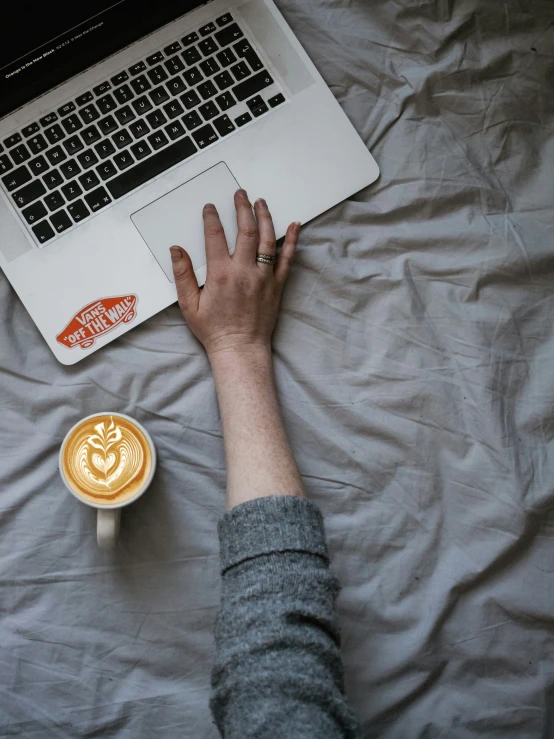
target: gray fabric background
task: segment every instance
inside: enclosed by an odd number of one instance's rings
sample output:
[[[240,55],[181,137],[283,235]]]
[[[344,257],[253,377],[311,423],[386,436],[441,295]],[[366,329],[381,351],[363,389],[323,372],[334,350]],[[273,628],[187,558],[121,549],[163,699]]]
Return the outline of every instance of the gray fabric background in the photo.
[[[344,586],[340,604],[349,695],[369,738],[548,739],[554,736],[554,448],[554,291],[554,4],[549,0],[351,0],[281,0],[278,4],[382,168],[378,183],[305,227],[275,341],[277,375],[286,423],[309,494],[324,512],[334,567]],[[222,438],[215,395],[206,359],[174,306],[79,365],[68,369],[55,361],[4,277],[0,274],[0,618],[0,736],[147,739],[153,736],[215,738],[208,710],[213,625],[219,598],[217,522],[223,511],[225,475]],[[65,431],[81,416],[106,409],[135,415],[155,437],[161,461],[152,491],[124,514],[120,546],[111,560],[95,548],[94,513],[67,495],[57,473],[57,452]]]

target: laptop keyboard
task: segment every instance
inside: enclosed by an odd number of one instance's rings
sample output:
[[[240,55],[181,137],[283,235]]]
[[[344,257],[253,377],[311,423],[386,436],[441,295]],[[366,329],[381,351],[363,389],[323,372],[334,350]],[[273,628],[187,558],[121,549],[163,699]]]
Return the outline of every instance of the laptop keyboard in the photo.
[[[157,51],[8,137],[0,145],[0,174],[2,185],[12,199],[38,244],[42,245],[100,211],[168,169],[224,138],[285,102],[285,97],[276,87],[272,76],[232,15],[228,13]]]

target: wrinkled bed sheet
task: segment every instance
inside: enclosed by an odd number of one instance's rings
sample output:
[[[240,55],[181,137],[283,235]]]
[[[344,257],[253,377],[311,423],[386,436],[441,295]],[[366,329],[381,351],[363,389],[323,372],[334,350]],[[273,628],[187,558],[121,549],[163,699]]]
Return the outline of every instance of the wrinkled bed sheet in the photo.
[[[379,182],[305,227],[275,341],[277,378],[288,430],[310,495],[324,511],[334,566],[344,585],[340,603],[348,693],[362,721],[364,736],[394,739],[554,738],[554,447],[554,182],[554,4],[548,0],[381,0],[377,1],[281,0],[280,7],[382,168]],[[219,598],[217,522],[224,509],[224,454],[216,400],[207,361],[174,306],[78,366],[65,368],[54,360],[5,278],[1,275],[0,564],[0,737],[215,738],[208,707],[213,625]],[[93,512],[67,495],[57,473],[57,453],[65,431],[81,416],[104,409],[136,416],[154,435],[161,460],[151,492],[124,514],[120,546],[113,560],[96,550]]]

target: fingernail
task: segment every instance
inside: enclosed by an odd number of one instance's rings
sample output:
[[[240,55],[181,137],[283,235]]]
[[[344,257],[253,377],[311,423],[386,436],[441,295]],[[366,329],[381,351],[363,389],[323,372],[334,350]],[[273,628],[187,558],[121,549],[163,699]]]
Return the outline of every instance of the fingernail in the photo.
[[[180,247],[176,246],[171,246],[170,249],[171,257],[172,261],[176,261],[181,259],[182,255]]]
[[[295,228],[294,227],[295,234],[299,234],[302,226],[301,222],[298,221],[293,224]]]
[[[212,203],[206,203],[204,207],[205,211],[207,209],[215,209],[215,205]]]
[[[241,188],[242,189],[237,190],[237,193],[235,193],[241,197],[248,197],[246,192],[245,190]]]
[[[260,205],[264,207],[267,207],[267,204],[264,198],[259,198],[255,201],[255,205],[259,204]]]

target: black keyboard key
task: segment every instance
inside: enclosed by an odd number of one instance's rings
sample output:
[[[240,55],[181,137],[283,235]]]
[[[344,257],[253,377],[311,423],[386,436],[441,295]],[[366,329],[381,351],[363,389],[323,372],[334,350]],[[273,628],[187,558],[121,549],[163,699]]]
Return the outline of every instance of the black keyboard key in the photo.
[[[228,14],[223,15],[216,20],[217,26],[222,27],[226,25],[232,21],[233,19],[232,15],[230,13],[226,13]]]
[[[218,86],[220,90],[224,90],[228,88],[234,84],[234,80],[233,79],[228,71],[225,71],[215,76],[214,79]]]
[[[188,66],[192,66],[202,59],[201,55],[196,47],[191,47],[193,48],[188,49],[183,52],[182,57],[185,62]]]
[[[280,105],[285,102],[285,97],[280,93],[273,97],[268,100],[269,105],[272,109]]]
[[[82,108],[79,112],[79,114],[82,119],[84,124],[86,125],[93,122],[99,118],[100,116],[97,109],[93,104],[89,104]]]
[[[73,114],[68,116],[62,120],[62,125],[67,133],[68,134],[75,133],[83,127],[83,124],[79,118],[76,114]]]
[[[186,131],[179,121],[175,121],[167,126],[166,125],[165,130],[168,136],[172,141],[177,139],[184,135],[185,135]]]
[[[53,113],[48,114],[40,119],[39,122],[43,127],[47,127],[51,126],[54,122],[58,120],[58,118],[57,114],[53,112]]]
[[[179,57],[172,57],[165,62],[165,66],[167,70],[170,75],[178,74],[180,72],[185,69],[185,66]]]
[[[202,119],[197,111],[194,111],[186,115],[182,119],[186,126],[188,131],[191,131],[204,124]]]
[[[215,38],[220,46],[224,47],[236,41],[244,35],[242,31],[239,26],[235,22],[231,25],[227,26],[221,30],[214,34]]]
[[[269,73],[265,70],[257,74],[240,83],[233,88],[233,91],[238,101],[243,101],[252,96],[257,94],[262,90],[273,84],[273,79]]]
[[[151,85],[146,76],[142,75],[131,81],[131,85],[136,94],[139,95],[151,89]]]
[[[33,224],[40,220],[49,213],[43,203],[39,201],[31,205],[23,210],[22,214],[25,219],[29,224]]]
[[[65,201],[63,197],[59,191],[51,193],[44,197],[44,202],[47,206],[50,212],[54,212],[64,205]]]
[[[42,177],[43,181],[49,190],[52,190],[57,187],[63,183],[63,179],[60,173],[56,170],[52,170]]]
[[[199,40],[199,36],[196,32],[192,32],[186,36],[182,39],[182,43],[186,46],[188,46],[194,43]]]
[[[250,44],[246,39],[244,39],[235,45],[234,48],[238,55],[247,61],[252,70],[256,72],[263,69],[263,63]]]
[[[37,133],[40,129],[39,125],[35,122],[22,129],[22,131],[23,135],[27,138]]]
[[[9,173],[9,175],[2,177],[2,181],[7,190],[11,192],[25,184],[31,180],[32,176],[27,166],[23,165]]]
[[[129,67],[129,71],[132,76],[136,76],[138,74],[142,72],[146,69],[146,66],[144,62],[138,62],[130,68]]]
[[[68,183],[61,188],[61,191],[65,197],[67,201],[73,200],[81,195],[82,195],[82,189],[76,181]]]
[[[3,174],[7,172],[13,168],[13,165],[9,158],[5,155],[1,155],[0,158],[0,174]]]
[[[200,34],[204,37],[216,31],[216,27],[214,23],[212,22],[211,22],[199,29]]]
[[[24,144],[21,144],[10,150],[10,153],[13,160],[16,165],[20,164],[29,159],[31,155],[30,153]]]
[[[110,156],[115,152],[115,148],[113,144],[110,140],[104,140],[97,144],[96,144],[94,148],[96,152],[101,159],[104,159]]]
[[[97,97],[102,96],[111,89],[111,85],[110,82],[106,81],[93,88],[93,92]]]
[[[116,99],[118,103],[122,105],[133,99],[135,96],[129,85],[125,84],[115,90],[113,94]]]
[[[229,66],[237,61],[237,58],[232,50],[228,48],[223,50],[216,55],[217,59],[223,67]]]
[[[96,212],[110,203],[111,199],[104,187],[100,187],[85,196],[85,200],[90,208],[92,212]]]
[[[49,168],[49,165],[43,156],[41,155],[30,161],[28,165],[31,171],[35,176],[39,176],[46,172]]]
[[[202,115],[205,121],[208,121],[215,117],[219,115],[219,111],[217,107],[213,101],[208,102],[203,105],[199,107],[199,111]]]
[[[223,137],[229,134],[235,130],[235,126],[226,114],[213,121],[213,125],[221,137]]]
[[[249,113],[244,113],[235,120],[235,124],[239,127],[241,127],[252,120],[252,115]]]
[[[193,86],[201,82],[204,78],[198,67],[193,67],[183,73],[183,77],[189,86]]]
[[[212,58],[207,59],[200,63],[200,67],[205,76],[210,76],[219,72],[221,68],[215,59],[216,58],[210,57]]]
[[[120,171],[128,168],[134,163],[134,159],[129,151],[125,151],[117,154],[114,158],[114,162]]]
[[[90,212],[82,200],[78,200],[68,205],[68,210],[74,222],[78,223],[79,222],[89,216]]]
[[[50,221],[54,228],[56,232],[60,233],[66,230],[72,226],[72,221],[64,210],[60,210],[50,215]]]
[[[137,114],[140,115],[144,114],[152,109],[152,104],[147,96],[143,96],[133,101],[132,105]]]
[[[160,86],[151,91],[149,95],[154,105],[160,105],[167,101],[170,97],[168,93],[164,87]]]
[[[199,148],[201,149],[205,148],[211,144],[218,140],[217,134],[211,125],[208,124],[193,132],[192,134]]]
[[[81,172],[81,169],[77,162],[73,159],[72,159],[60,165],[60,170],[64,176],[67,181],[71,179]]]
[[[205,57],[209,56],[217,51],[219,47],[213,38],[207,38],[199,43],[198,47],[202,53]]]
[[[268,111],[268,107],[265,102],[261,96],[256,96],[247,102],[247,105],[250,109],[254,117],[259,117]]]
[[[127,72],[123,71],[111,78],[111,82],[113,86],[117,87],[117,86],[121,85],[129,79],[129,76]]]
[[[177,117],[184,113],[184,109],[177,100],[173,100],[165,105],[163,109],[169,120],[172,120]]]
[[[181,44],[177,41],[173,43],[164,48],[164,52],[166,56],[170,56],[176,53],[182,49]],[[166,65],[167,67],[167,62]]]
[[[47,142],[42,134],[38,134],[27,140],[27,144],[32,154],[36,155],[45,150],[48,146]]]
[[[236,102],[231,92],[225,92],[217,97],[216,101],[223,112],[234,106]]]
[[[92,125],[87,128],[81,133],[81,137],[82,137],[86,145],[92,145],[102,137],[96,126]]]
[[[149,66],[153,66],[163,61],[164,57],[163,52],[159,51],[151,55],[146,58],[146,62]]]
[[[62,117],[68,115],[74,111],[75,111],[76,107],[74,103],[70,102],[60,107],[57,112]]]
[[[176,95],[181,93],[186,89],[186,85],[183,80],[179,77],[175,77],[175,78],[169,81],[166,85],[167,88],[172,95]]]
[[[199,97],[195,91],[188,91],[180,97],[181,102],[182,102],[187,110],[189,110],[194,107],[195,107],[201,103],[201,101]]]
[[[90,92],[86,92],[76,98],[76,102],[78,106],[82,106],[87,104],[91,102],[93,99],[93,94]]]
[[[148,137],[148,141],[154,150],[155,151],[161,148],[169,143],[168,139],[162,131],[153,134]]]
[[[97,105],[102,115],[106,115],[116,108],[116,103],[112,95],[109,94],[102,97],[97,100]]]
[[[230,71],[231,71],[237,81],[241,81],[247,77],[251,74],[250,70],[244,61],[242,61],[232,67]]]
[[[194,154],[197,150],[189,136],[179,140],[138,164],[122,173],[107,185],[110,192],[116,200],[131,191]]]
[[[147,124],[144,120],[138,120],[129,125],[129,129],[135,139],[141,138],[147,134],[150,130]]]
[[[119,150],[131,144],[133,140],[131,136],[127,130],[123,129],[112,136],[112,140]]]
[[[43,183],[39,180],[35,180],[21,188],[11,195],[17,206],[21,208],[36,200],[47,192]]]
[[[96,168],[96,171],[100,176],[102,180],[106,180],[118,173],[117,172],[117,169],[111,161],[106,161]]]
[[[125,106],[115,111],[115,115],[117,119],[121,125],[125,125],[131,121],[136,117],[132,109],[128,106]]]
[[[84,146],[82,142],[78,136],[74,136],[64,141],[63,145],[70,156],[82,150]]]
[[[160,64],[147,72],[148,76],[153,84],[157,85],[163,82],[168,79],[167,73]]]
[[[218,93],[218,91],[212,81],[208,81],[198,86],[197,90],[205,101],[212,97]]]
[[[22,141],[22,137],[19,133],[15,133],[9,137],[4,140],[4,145],[8,148],[14,146]]]
[[[118,126],[113,116],[109,115],[101,120],[97,124],[101,131],[104,135],[108,135],[114,131],[117,130]]]
[[[33,232],[39,243],[44,243],[49,240],[55,235],[54,231],[48,222],[49,221],[42,221],[32,228]]]
[[[155,110],[146,116],[146,119],[151,128],[154,130],[167,123],[167,119],[161,110]]]
[[[131,151],[134,155],[137,160],[140,160],[152,153],[151,149],[146,141],[140,141],[131,146]]]
[[[60,146],[56,146],[46,152],[46,156],[52,166],[56,166],[62,162],[67,158],[67,154]],[[76,140],[80,143],[78,139]]]
[[[77,158],[79,162],[83,169],[87,169],[93,166],[99,162],[98,157],[92,149],[89,149],[79,154]]]
[[[44,134],[49,142],[49,143],[53,145],[64,138],[65,138],[66,134],[58,124],[54,124],[54,125],[50,127],[45,129]]]
[[[94,171],[90,170],[79,177],[79,181],[84,190],[88,191],[95,187],[99,185],[100,181],[98,177]]]

